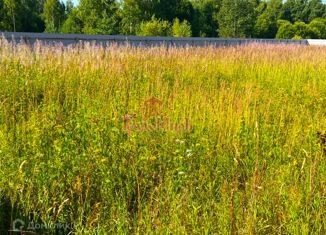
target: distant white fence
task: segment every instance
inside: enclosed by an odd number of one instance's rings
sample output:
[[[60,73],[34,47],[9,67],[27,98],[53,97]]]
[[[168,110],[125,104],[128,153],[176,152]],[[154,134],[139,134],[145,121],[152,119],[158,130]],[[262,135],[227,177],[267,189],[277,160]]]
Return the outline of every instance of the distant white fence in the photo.
[[[69,45],[81,42],[92,42],[103,45],[112,44],[139,46],[174,46],[178,47],[187,46],[221,46],[244,45],[252,43],[273,44],[285,44],[308,45],[326,45],[326,40],[298,40],[276,39],[242,39],[220,38],[201,38],[189,37],[185,38],[165,37],[150,37],[128,36],[95,35],[75,34],[59,34],[37,33],[22,33],[4,32],[0,32],[1,36],[9,41],[22,42],[33,45],[37,41],[47,44],[61,43],[64,45]]]
[[[320,46],[326,46],[326,40],[318,39],[307,39],[309,45]]]

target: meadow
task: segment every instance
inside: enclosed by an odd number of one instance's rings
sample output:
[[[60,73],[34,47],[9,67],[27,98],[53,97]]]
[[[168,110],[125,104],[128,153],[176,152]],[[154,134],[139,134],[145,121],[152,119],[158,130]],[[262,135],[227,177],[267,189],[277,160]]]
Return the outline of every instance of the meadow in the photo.
[[[88,44],[69,47],[37,45],[32,48],[22,44],[14,46],[0,39],[0,233],[4,234],[11,229],[13,221],[18,218],[27,224],[32,221],[41,224],[71,224],[70,229],[34,228],[37,234],[189,234],[326,234],[326,162],[325,147],[318,134],[326,132],[326,48],[282,45],[253,45],[222,48],[138,48],[115,46],[104,47]]]

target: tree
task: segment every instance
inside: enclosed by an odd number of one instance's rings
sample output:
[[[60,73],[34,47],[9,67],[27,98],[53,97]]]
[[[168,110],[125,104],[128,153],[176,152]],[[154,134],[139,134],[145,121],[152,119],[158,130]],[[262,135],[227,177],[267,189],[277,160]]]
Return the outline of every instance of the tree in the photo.
[[[276,35],[276,38],[281,39],[290,39],[294,37],[295,35],[295,29],[291,22],[284,20],[280,20],[277,22],[278,26],[278,31]]]
[[[65,5],[58,0],[46,0],[45,4],[44,5],[44,10],[43,14],[46,28],[46,32],[52,32],[50,33],[59,32],[60,29],[65,19]]]
[[[289,21],[281,20],[282,21],[278,21],[279,29],[277,34],[277,38],[294,39],[304,39],[319,38],[321,37],[321,33],[320,29],[323,30],[323,26],[324,28],[322,21],[318,22],[316,21],[312,24],[307,25],[304,22],[298,21],[293,24],[292,25]]]
[[[74,9],[74,5],[72,1],[73,0],[67,0],[65,9],[66,11],[66,15],[69,15],[72,11]]]
[[[153,14],[157,17],[164,20],[169,20],[167,21],[171,22],[176,18],[183,20],[191,21],[191,18],[193,14],[193,8],[191,3],[187,0],[163,0],[165,1],[159,0],[155,0],[153,6],[153,10],[154,10]]]
[[[316,36],[316,38],[325,39],[326,39],[326,19],[321,18],[317,18],[310,22],[308,26],[310,30],[311,31],[315,32]]]
[[[306,39],[317,38],[321,35],[318,35],[318,31],[317,30],[313,28],[308,26],[308,25],[303,22],[302,22],[299,21],[294,23],[294,27],[296,36],[301,37],[299,38]]]
[[[193,0],[192,2],[194,10],[194,11],[191,24],[192,26],[192,32],[194,36],[209,37],[216,37],[217,35],[218,23],[216,18],[218,18],[216,16],[219,11],[221,4],[221,0]]]
[[[255,37],[264,38],[274,38],[277,32],[277,20],[279,19],[282,6],[282,0],[270,0],[267,4],[266,8],[265,9],[262,14],[258,16],[257,20],[254,27],[254,33]]]
[[[61,32],[64,33],[70,33],[81,34],[83,31],[83,23],[81,19],[79,18],[78,9],[72,9],[68,17],[64,23],[61,28]]]
[[[119,14],[119,8],[117,2],[114,0],[81,0],[78,9],[78,17],[82,23],[83,29],[82,27],[82,32],[88,34],[119,34],[119,23],[120,19]]]
[[[7,8],[9,11],[9,15],[11,16],[12,20],[12,26],[15,33],[16,31],[16,16],[15,18],[16,12],[15,13],[16,8],[16,4],[15,0],[4,0],[4,4],[5,8]]]
[[[254,10],[253,6],[251,2],[247,0],[223,0],[222,5],[217,17],[219,25],[219,36],[224,37],[247,37],[252,35],[252,29],[255,21],[254,16]]]
[[[121,24],[121,33],[124,34],[131,35],[136,33],[139,29],[140,24],[144,21],[146,21],[150,20],[153,13],[152,6],[151,8],[150,4],[146,4],[142,1],[136,0],[124,0],[122,4],[122,9],[121,13],[122,17]]]
[[[309,0],[305,5],[303,9],[302,16],[302,20],[307,23],[312,21],[313,19],[317,18],[322,17],[325,12],[325,6],[322,2],[321,0]]]
[[[143,22],[150,21],[153,15],[159,19],[165,20],[172,23],[175,18],[182,20],[192,21],[193,11],[192,3],[188,0],[150,0],[124,0],[122,4],[122,8],[121,13],[122,17],[121,24],[121,30],[123,34],[133,34],[138,31],[141,23]]]
[[[44,1],[42,0],[23,0],[25,1],[20,1],[24,3],[20,5],[21,9],[19,12],[19,16],[20,14],[19,20],[20,22],[18,26],[20,27],[19,29],[20,31],[29,32],[44,32],[45,28],[45,23],[42,16]]]
[[[277,38],[282,38],[289,39],[293,38],[294,39],[303,39],[318,38],[320,34],[319,33],[317,29],[313,27],[308,27],[310,26],[304,23],[305,22],[298,21],[293,24],[289,23],[291,22],[285,21],[284,20],[278,22],[279,26],[279,29],[277,34]]]
[[[66,4],[63,4],[62,0],[0,0],[0,30],[5,31],[50,32],[101,34],[126,34],[133,35],[137,34],[187,36],[192,35],[197,36],[248,37],[271,38],[275,37],[318,38],[325,38],[324,22],[321,18],[326,18],[326,7],[321,0],[81,0],[78,6],[74,8],[72,0],[65,0]],[[279,19],[288,20],[279,22],[287,23],[281,26],[277,23]],[[156,30],[154,26],[160,27]]]
[[[184,20],[182,23],[178,18],[176,18],[173,23],[172,28],[172,36],[175,37],[191,37],[191,26],[188,21]]]
[[[170,23],[167,21],[158,19],[153,16],[151,20],[150,21],[141,23],[139,30],[137,34],[137,35],[142,36],[169,36],[171,35],[170,28]]]
[[[7,31],[40,32],[44,32],[44,22],[42,18],[41,14],[43,10],[43,0],[0,0],[0,31]]]
[[[281,18],[288,21],[293,23],[297,21],[305,21],[304,10],[307,0],[288,0],[283,4],[282,9],[282,14]]]
[[[298,37],[296,38],[300,38],[304,39],[309,37],[308,36],[307,26],[304,22],[298,21],[299,22],[295,22],[293,26],[294,27],[295,35],[296,36]]]

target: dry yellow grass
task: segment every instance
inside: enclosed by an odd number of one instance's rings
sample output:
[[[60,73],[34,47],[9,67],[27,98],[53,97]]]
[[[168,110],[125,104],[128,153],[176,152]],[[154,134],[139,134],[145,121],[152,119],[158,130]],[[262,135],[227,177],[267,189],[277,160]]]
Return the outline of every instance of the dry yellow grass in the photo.
[[[143,234],[151,233],[166,234],[320,234],[325,233],[326,159],[317,133],[326,131],[326,48],[274,45],[254,45],[224,48],[136,48],[112,46],[105,48],[89,45],[66,48],[35,45],[33,50],[23,45],[13,47],[4,41],[0,41],[0,198],[0,218],[2,231],[8,229],[13,219],[20,218],[28,222],[30,213],[40,223],[73,223],[76,234],[124,234],[128,233]]]

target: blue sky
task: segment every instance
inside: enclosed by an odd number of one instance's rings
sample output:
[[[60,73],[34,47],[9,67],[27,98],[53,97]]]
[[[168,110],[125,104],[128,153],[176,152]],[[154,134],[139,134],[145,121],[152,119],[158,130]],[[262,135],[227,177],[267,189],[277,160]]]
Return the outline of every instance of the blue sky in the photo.
[[[75,7],[78,3],[80,1],[78,0],[72,0],[74,4]]]

